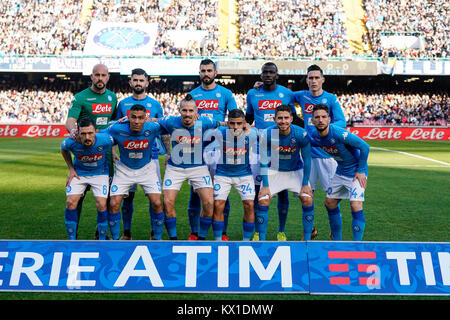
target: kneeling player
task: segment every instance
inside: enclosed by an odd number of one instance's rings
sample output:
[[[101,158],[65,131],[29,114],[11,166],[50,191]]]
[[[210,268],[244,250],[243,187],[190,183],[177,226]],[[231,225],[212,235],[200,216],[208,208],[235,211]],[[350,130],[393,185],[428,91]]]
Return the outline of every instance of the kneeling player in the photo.
[[[70,240],[75,240],[78,223],[77,210],[77,206],[87,187],[91,186],[96,203],[97,211],[97,223],[100,240],[105,240],[108,232],[107,216],[108,212],[107,207],[107,201],[109,186],[109,169],[106,154],[115,142],[110,135],[103,133],[96,133],[95,123],[89,118],[82,118],[78,124],[78,132],[79,142],[70,138],[65,139],[61,145],[61,153],[69,169],[69,172],[66,184],[66,192],[67,198],[66,202],[65,219],[66,230]],[[74,153],[74,161],[72,161],[71,153]]]
[[[251,147],[256,147],[257,141],[257,131],[246,124],[244,112],[238,109],[234,109],[229,112],[228,119],[228,127],[220,127],[215,132],[215,146],[220,150],[221,157],[217,164],[214,179],[214,203],[213,230],[215,240],[223,240],[222,236],[224,227],[224,208],[230,191],[232,186],[236,188],[242,200],[244,209],[243,226],[243,240],[250,240],[254,227],[254,205],[255,191],[254,182],[250,167],[249,155]]]
[[[290,107],[286,105],[279,105],[275,111],[275,118],[276,125],[268,128],[262,132],[260,139],[261,171],[263,182],[263,186],[258,195],[258,207],[256,211],[256,220],[254,240],[265,240],[268,220],[268,213],[271,197],[281,191],[286,190],[298,193],[302,206],[303,215],[302,216],[304,239],[310,241],[314,218],[314,213],[313,196],[312,191],[308,183],[309,179],[311,164],[311,147],[309,137],[306,131],[301,127],[291,124],[293,120]],[[301,159],[299,152],[301,149]]]
[[[362,240],[365,228],[365,220],[363,209],[364,194],[367,183],[369,145],[360,138],[346,130],[331,124],[327,105],[320,104],[313,107],[313,116],[312,121],[317,131],[310,131],[311,137],[312,145],[320,147],[337,161],[338,165],[334,176],[327,191],[325,205],[328,212],[331,234],[333,240],[342,240],[342,220],[338,204],[343,199],[349,199],[352,213],[352,220],[353,240],[358,241]]]
[[[161,197],[161,185],[154,160],[152,160],[152,148],[156,137],[160,135],[161,129],[157,123],[151,122],[146,122],[146,108],[140,105],[134,105],[130,110],[128,117],[128,121],[114,124],[106,130],[114,139],[119,148],[120,155],[120,159],[116,164],[114,177],[111,186],[110,212],[108,219],[112,236],[114,240],[119,240],[121,215],[120,214],[120,205],[125,195],[127,195],[131,187],[135,184],[139,184],[150,201],[149,214],[154,239],[160,240],[163,232],[164,219],[164,215]]]

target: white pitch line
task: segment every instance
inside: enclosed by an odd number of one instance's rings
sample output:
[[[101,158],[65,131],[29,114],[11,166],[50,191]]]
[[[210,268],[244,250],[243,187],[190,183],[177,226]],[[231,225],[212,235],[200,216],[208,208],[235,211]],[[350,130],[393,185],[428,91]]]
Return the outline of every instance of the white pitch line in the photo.
[[[398,153],[409,156],[414,157],[421,159],[438,163],[446,166],[450,166],[450,164],[442,161],[437,160],[430,158],[425,157],[410,153],[396,150],[392,150],[383,148],[375,147],[371,147],[371,149],[379,150],[384,151]]]
[[[381,167],[417,167],[436,168],[446,168],[449,166],[445,165],[419,165],[409,164],[411,165],[405,164],[370,164],[369,162],[369,168],[370,166]]]

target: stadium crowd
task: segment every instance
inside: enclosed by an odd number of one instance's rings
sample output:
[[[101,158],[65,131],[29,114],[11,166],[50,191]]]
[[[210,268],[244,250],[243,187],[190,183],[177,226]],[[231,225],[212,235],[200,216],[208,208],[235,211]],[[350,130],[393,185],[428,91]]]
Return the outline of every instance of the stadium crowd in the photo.
[[[443,92],[437,93],[425,92],[427,93],[372,91],[358,92],[336,92],[344,112],[348,125],[416,125],[447,126],[450,102],[448,93]],[[46,82],[32,85],[21,82],[8,83],[4,82],[0,83],[0,123],[64,123],[74,94],[79,91],[79,85],[73,81],[61,81],[55,80],[55,82]],[[178,115],[178,103],[185,94],[181,82],[163,80],[159,81],[151,80],[149,88],[149,94],[160,102],[167,115]],[[124,82],[112,82],[109,86],[112,91],[116,92],[119,100],[131,95],[128,83]],[[246,93],[235,87],[231,86],[238,107],[246,111]]]
[[[83,0],[50,0],[26,1],[0,0],[0,54],[9,55],[57,55],[82,53],[90,25],[90,19],[119,22],[142,22],[158,24],[158,34],[153,54],[165,56],[216,56],[226,54],[218,45],[219,29],[218,0],[167,0],[163,1],[94,0],[88,19],[82,20],[81,16]],[[345,14],[341,2],[337,0],[328,1],[322,0],[284,0],[267,2],[252,0],[237,0],[238,7],[240,56],[247,57],[275,56],[280,57],[314,57],[318,59],[330,57],[350,57],[349,48],[345,26]],[[365,22],[368,33],[364,38],[370,43],[374,57],[383,57],[392,56],[425,58],[449,56],[450,44],[448,40],[449,8],[444,0],[431,1],[427,0],[410,1],[400,0],[364,0],[363,4],[366,12]],[[424,48],[416,49],[383,47],[379,38],[385,34],[412,34],[424,39]],[[206,30],[208,35],[202,43],[195,42],[190,44],[188,48],[177,48],[166,32],[173,29],[178,30]]]

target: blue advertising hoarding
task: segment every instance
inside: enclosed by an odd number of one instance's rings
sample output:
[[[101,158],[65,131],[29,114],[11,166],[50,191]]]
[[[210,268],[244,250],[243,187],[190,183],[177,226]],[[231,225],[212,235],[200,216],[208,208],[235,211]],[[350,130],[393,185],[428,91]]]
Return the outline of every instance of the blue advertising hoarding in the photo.
[[[314,242],[308,242],[308,256],[311,294],[348,294],[395,295],[450,295],[450,243],[383,242]]]
[[[0,244],[0,291],[79,292],[165,292],[254,293],[285,293],[384,295],[450,295],[450,243],[312,241],[304,242],[255,242],[233,241],[228,242],[190,241],[48,241],[26,240],[12,241],[2,240]]]
[[[306,293],[309,289],[305,242],[289,242],[281,244],[277,242],[197,242],[173,241],[0,241],[0,291],[55,291],[88,292],[213,292]]]

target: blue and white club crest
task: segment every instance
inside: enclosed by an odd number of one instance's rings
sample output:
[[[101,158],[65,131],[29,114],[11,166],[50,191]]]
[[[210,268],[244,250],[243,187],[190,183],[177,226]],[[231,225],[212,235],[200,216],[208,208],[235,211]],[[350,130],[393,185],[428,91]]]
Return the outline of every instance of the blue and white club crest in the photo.
[[[94,43],[109,49],[121,50],[122,49],[136,49],[140,47],[144,46],[149,43],[150,39],[150,35],[144,31],[129,27],[109,27],[100,30],[97,34],[95,34],[93,39]]]

